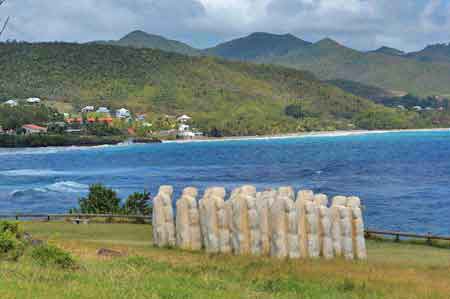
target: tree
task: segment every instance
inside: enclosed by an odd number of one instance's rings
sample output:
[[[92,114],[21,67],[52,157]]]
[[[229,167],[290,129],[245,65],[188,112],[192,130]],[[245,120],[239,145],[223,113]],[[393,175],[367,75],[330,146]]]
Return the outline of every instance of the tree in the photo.
[[[117,195],[115,191],[100,184],[95,184],[90,186],[89,191],[88,197],[79,199],[79,202],[81,213],[86,214],[115,214],[120,212],[120,200]]]
[[[4,22],[2,26],[0,28],[0,38],[1,36],[4,32],[6,28],[8,23],[9,23],[10,18],[8,17]],[[4,4],[7,1],[5,0],[0,0],[0,6]]]
[[[152,213],[152,209],[150,205],[151,198],[149,193],[146,190],[142,193],[136,192],[129,196],[125,203],[124,208],[124,213],[128,215],[141,215],[146,216],[151,214]]]

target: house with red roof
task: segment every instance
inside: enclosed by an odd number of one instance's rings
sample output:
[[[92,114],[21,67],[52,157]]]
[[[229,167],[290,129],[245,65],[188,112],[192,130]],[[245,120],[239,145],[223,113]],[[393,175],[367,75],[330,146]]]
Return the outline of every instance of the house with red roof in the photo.
[[[47,128],[43,127],[33,124],[25,124],[27,125],[23,125],[22,128],[25,132],[25,134],[29,135],[34,134],[47,133]]]

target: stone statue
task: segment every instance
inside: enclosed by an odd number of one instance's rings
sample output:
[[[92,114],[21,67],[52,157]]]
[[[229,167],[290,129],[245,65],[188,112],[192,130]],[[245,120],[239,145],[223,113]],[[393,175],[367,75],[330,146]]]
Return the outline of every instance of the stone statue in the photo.
[[[200,202],[200,216],[201,228],[203,239],[204,245],[206,252],[211,253],[216,253],[220,252],[219,219],[218,214],[219,210],[219,206],[223,205],[224,199],[226,193],[224,188],[214,187],[206,190],[204,196]]]
[[[161,247],[170,246],[174,246],[176,242],[175,235],[175,228],[172,201],[173,188],[170,186],[161,186],[157,195],[153,201],[153,213],[152,217],[153,233],[153,241],[156,246]]]
[[[177,209],[176,218],[176,243],[179,248],[187,250],[201,250],[201,237],[198,206],[196,199],[198,192],[195,188],[190,187],[183,190],[183,194],[176,204]]]
[[[271,246],[271,223],[270,210],[273,203],[277,194],[277,192],[273,190],[267,190],[257,194],[256,205],[257,203],[257,210],[259,217],[260,224],[261,254],[264,255],[269,255]]]
[[[364,260],[367,259],[367,253],[364,234],[364,224],[361,207],[361,201],[359,197],[355,197],[348,198],[347,206],[351,209],[352,213],[352,228],[353,250],[356,259]]]
[[[247,255],[251,253],[251,242],[250,225],[248,204],[248,200],[251,200],[252,197],[256,197],[256,188],[253,186],[247,185],[249,186],[244,186],[233,191],[231,198],[230,197],[232,208],[232,219],[231,224],[232,240],[232,244],[233,252],[238,255]]]

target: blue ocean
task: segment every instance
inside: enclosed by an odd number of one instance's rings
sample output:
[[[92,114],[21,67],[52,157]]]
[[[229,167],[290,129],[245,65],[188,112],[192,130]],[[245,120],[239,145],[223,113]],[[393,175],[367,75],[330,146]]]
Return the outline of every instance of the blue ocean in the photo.
[[[245,184],[254,184],[260,189],[290,185],[298,189],[310,189],[330,195],[355,195],[361,197],[363,201],[367,226],[372,229],[389,229],[414,232],[450,235],[450,131],[424,131],[336,136],[315,136],[281,139],[236,140],[232,141],[110,146],[90,148],[0,149],[0,214],[22,212],[62,213],[77,205],[78,199],[86,194],[90,184],[102,183],[116,190],[122,198],[134,192],[148,190],[154,195],[159,185],[167,184],[173,185],[178,196],[184,187],[194,186],[203,190],[210,186],[225,186],[228,191],[237,186]]]

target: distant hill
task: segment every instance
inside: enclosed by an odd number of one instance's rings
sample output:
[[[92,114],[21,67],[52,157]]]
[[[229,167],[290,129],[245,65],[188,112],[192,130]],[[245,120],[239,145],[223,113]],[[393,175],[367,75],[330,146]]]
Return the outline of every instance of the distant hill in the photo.
[[[133,31],[117,41],[98,41],[93,43],[106,44],[120,46],[125,46],[139,48],[147,48],[163,50],[164,51],[178,53],[188,55],[199,55],[199,51],[188,45],[184,43],[178,41],[167,39],[161,36],[157,35],[150,34],[143,31]]]
[[[228,42],[220,44],[217,46],[203,51],[204,54],[219,56],[228,59],[242,60],[249,61],[253,61],[270,57],[275,57],[285,55],[291,51],[303,48],[311,43],[302,40],[290,34],[281,35],[265,33],[254,33],[246,37],[241,38]]]
[[[290,35],[283,36],[261,33],[256,33],[243,38],[236,39],[207,50],[206,54],[218,56],[229,59],[237,59],[262,63],[276,64],[303,70],[309,70],[323,80],[344,80],[358,82],[402,94],[409,93],[420,95],[450,95],[450,65],[444,64],[428,63],[433,59],[411,59],[412,55],[407,55],[396,49],[385,47],[369,52],[362,52],[347,47],[329,38],[324,39],[315,43],[309,43]],[[439,61],[443,63],[445,55],[441,54]],[[440,45],[441,52],[445,52],[444,47]]]
[[[2,43],[0,47],[0,63],[2,67],[0,74],[0,98],[25,98],[32,95],[74,107],[76,111],[87,104],[107,106],[113,109],[127,107],[136,113],[145,112],[152,116],[171,115],[186,113],[194,117],[196,126],[205,130],[216,129],[226,135],[245,135],[290,132],[301,130],[344,129],[364,119],[358,116],[370,113],[372,119],[383,118],[382,122],[364,123],[360,126],[383,128],[414,126],[412,115],[398,113],[346,92],[339,88],[319,81],[310,73],[277,66],[234,62],[208,57],[192,57],[156,50],[93,44],[43,43]]]
[[[348,92],[358,96],[376,101],[384,100],[384,99],[396,97],[398,96],[398,94],[385,90],[381,88],[372,86],[365,84],[353,81],[346,80],[342,80],[336,79],[338,80],[330,80],[325,82],[327,83],[336,86]]]
[[[378,49],[373,51],[369,51],[368,53],[374,53],[390,55],[395,56],[401,56],[406,54],[405,52],[394,48],[384,46],[379,48]]]
[[[407,56],[418,60],[424,62],[441,63],[450,64],[450,44],[434,44],[436,45],[431,45],[422,50],[417,52],[409,53]]]

